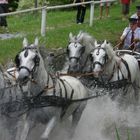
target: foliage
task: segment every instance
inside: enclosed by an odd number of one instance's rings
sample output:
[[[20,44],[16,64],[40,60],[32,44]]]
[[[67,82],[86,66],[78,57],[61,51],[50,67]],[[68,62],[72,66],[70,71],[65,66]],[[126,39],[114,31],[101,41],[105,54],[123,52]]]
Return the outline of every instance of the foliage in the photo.
[[[72,0],[36,0],[37,2],[39,7],[40,6],[41,6],[45,4],[50,5],[56,5],[63,4],[67,4],[72,2]],[[35,0],[20,0],[19,3],[19,8],[22,9],[34,7],[35,3],[34,5],[35,1]]]

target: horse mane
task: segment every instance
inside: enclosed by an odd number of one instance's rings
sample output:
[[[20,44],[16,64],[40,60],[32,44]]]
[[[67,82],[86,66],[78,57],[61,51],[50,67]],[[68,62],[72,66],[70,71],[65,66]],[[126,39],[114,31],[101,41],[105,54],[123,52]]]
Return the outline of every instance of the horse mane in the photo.
[[[107,55],[110,61],[111,60],[116,58],[116,55],[113,49],[113,47],[111,43],[104,41],[104,43],[100,46],[102,47],[103,46],[105,48]]]

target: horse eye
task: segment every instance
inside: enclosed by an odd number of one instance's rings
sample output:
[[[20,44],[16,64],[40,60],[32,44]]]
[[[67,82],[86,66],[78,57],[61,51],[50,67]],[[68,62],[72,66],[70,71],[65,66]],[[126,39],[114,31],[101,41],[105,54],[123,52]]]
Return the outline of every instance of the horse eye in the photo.
[[[84,53],[85,49],[84,45],[81,49],[81,53]]]
[[[67,50],[66,51],[68,55],[69,53],[69,48],[67,46]]]
[[[93,61],[94,58],[93,57],[91,53],[89,57],[91,62],[92,61]]]

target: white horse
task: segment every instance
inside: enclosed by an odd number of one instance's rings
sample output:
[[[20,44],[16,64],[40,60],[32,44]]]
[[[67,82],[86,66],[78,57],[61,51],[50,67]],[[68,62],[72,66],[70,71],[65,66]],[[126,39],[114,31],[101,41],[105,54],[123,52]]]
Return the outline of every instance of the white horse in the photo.
[[[90,53],[94,48],[95,39],[90,35],[87,33],[83,32],[79,32],[77,36],[73,36],[71,32],[69,35],[69,44],[67,48],[67,55],[69,60],[69,64],[68,73],[74,73],[79,72],[79,73],[87,70],[83,70],[86,69],[86,65],[88,58],[88,56]]]
[[[66,99],[77,99],[84,98],[88,96],[88,92],[87,90],[80,81],[73,77],[67,76],[63,76],[59,78],[52,78],[52,76],[45,70],[44,63],[41,56],[39,51],[38,50],[38,40],[36,37],[34,44],[29,45],[27,40],[28,39],[24,38],[23,43],[23,49],[16,57],[16,62],[19,69],[19,73],[18,80],[20,84],[29,84],[29,90],[32,94],[34,98],[39,92],[45,91],[39,96],[52,95],[60,97],[64,97]],[[77,102],[73,103],[68,106],[57,107],[55,106],[39,108],[30,110],[25,120],[24,126],[23,130],[19,129],[17,140],[26,140],[30,129],[35,122],[35,121],[39,122],[43,122],[43,124],[47,124],[46,128],[42,136],[42,138],[48,139],[51,132],[58,122],[62,119],[62,120],[67,118],[72,115],[72,127],[71,131],[72,135],[78,122],[86,105],[87,100],[82,102]],[[32,80],[36,82],[31,82],[30,79],[34,79]],[[20,131],[22,131],[22,134],[20,134]]]
[[[94,77],[98,77],[97,78],[102,75],[107,75],[109,83],[110,82],[117,81],[125,79],[129,82],[131,82],[135,92],[135,96],[137,100],[140,89],[140,75],[139,66],[137,61],[135,57],[131,55],[127,54],[126,54],[119,56],[116,55],[115,51],[113,51],[113,48],[110,43],[109,44],[106,40],[101,44],[97,44],[97,42],[95,42],[95,47],[94,51],[91,52],[90,59],[92,61],[91,66],[91,68],[94,74]]]
[[[7,140],[15,139],[16,132],[17,128],[17,122],[19,122],[20,117],[18,116],[24,112],[26,111],[24,110],[19,110],[18,105],[19,105],[18,102],[19,100],[23,99],[24,96],[23,91],[24,90],[21,86],[20,88],[16,82],[16,78],[18,77],[18,74],[15,67],[11,68],[6,71],[5,72],[3,68],[1,69],[0,70],[0,131],[0,139],[2,140],[6,139]]]

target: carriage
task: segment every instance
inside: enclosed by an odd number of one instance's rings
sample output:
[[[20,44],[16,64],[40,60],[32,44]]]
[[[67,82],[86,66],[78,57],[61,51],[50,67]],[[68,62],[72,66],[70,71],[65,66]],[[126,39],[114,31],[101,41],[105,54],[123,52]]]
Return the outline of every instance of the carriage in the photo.
[[[116,54],[119,55],[128,54],[132,55],[136,58],[140,65],[140,53],[132,50],[116,50]]]

